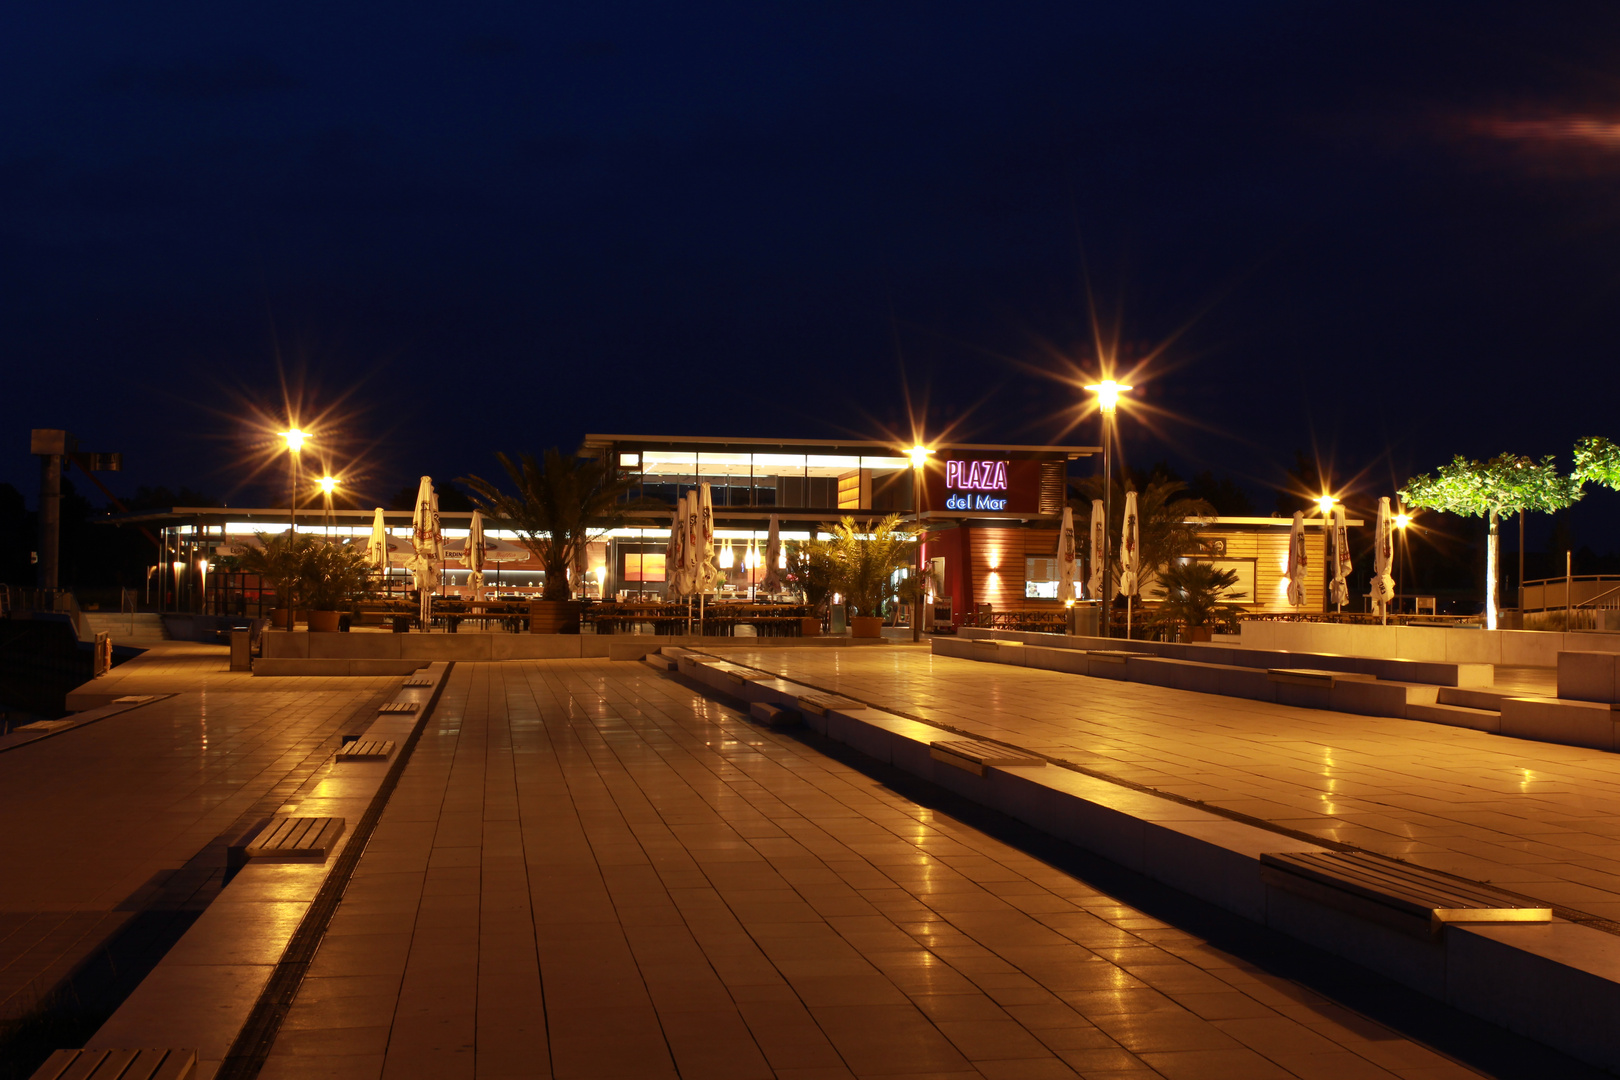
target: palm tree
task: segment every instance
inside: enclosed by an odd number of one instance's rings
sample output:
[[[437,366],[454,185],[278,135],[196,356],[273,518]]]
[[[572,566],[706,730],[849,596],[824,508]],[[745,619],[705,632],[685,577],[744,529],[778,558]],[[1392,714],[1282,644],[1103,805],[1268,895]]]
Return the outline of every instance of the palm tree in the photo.
[[[518,492],[514,495],[503,493],[494,484],[474,475],[457,480],[471,488],[477,507],[517,531],[523,544],[546,571],[542,597],[549,601],[567,601],[573,598],[567,574],[581,548],[627,522],[630,511],[657,504],[650,500],[629,500],[636,481],[618,474],[606,459],[561,454],[555,447],[544,452],[543,464],[531,454],[523,454],[517,463],[504,453],[496,454]]]
[[[307,601],[307,565],[318,542],[308,533],[294,533],[290,531],[272,534],[261,532],[254,533],[259,546],[246,548],[236,559],[239,571],[258,575],[275,593],[279,607],[287,611],[287,629],[292,630],[295,610]]]
[[[836,524],[823,526],[830,535],[826,541],[820,541],[832,564],[834,587],[844,595],[853,613],[862,616],[882,616],[884,605],[895,597],[893,577],[896,571],[914,565],[916,525],[903,524],[899,515],[890,515],[881,520],[857,523],[852,517],[845,516]]]
[[[1181,623],[1190,629],[1206,627],[1223,603],[1243,599],[1244,593],[1230,591],[1238,580],[1238,571],[1218,568],[1206,561],[1171,561],[1160,574],[1161,587],[1154,594],[1164,600],[1159,611],[1168,618]]]

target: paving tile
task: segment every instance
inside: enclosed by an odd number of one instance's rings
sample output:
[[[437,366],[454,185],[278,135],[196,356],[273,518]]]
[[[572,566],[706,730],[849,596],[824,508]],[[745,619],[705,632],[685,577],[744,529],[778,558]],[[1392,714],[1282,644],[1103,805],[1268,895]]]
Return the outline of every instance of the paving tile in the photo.
[[[771,1077],[806,1080],[859,1077],[1286,1076],[1322,1080],[1451,1067],[1451,1062],[1293,982],[1268,974],[945,815],[915,804],[793,738],[756,729],[739,715],[641,667],[596,660],[458,665],[381,822],[293,1008],[264,1075],[292,1076],[326,1044],[348,1046],[339,1074],[371,1077]]]

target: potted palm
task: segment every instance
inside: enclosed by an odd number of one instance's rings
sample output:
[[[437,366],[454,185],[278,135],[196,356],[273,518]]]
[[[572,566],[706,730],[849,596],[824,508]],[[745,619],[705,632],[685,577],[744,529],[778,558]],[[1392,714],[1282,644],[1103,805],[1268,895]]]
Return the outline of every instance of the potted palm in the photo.
[[[830,534],[825,544],[833,567],[833,585],[844,597],[852,612],[851,637],[880,638],[884,607],[895,598],[894,574],[899,570],[913,564],[915,551],[914,526],[903,524],[900,515],[891,515],[879,521],[858,523],[848,515],[834,525],[824,526]]]
[[[311,631],[333,632],[339,630],[341,617],[345,610],[353,611],[356,600],[368,598],[374,589],[371,568],[363,551],[350,546],[328,543],[315,543],[304,558],[302,591],[310,609],[308,618]]]
[[[292,630],[298,606],[305,602],[305,563],[316,542],[312,536],[288,532],[274,534],[256,533],[257,547],[246,548],[238,557],[239,570],[256,575],[275,592],[277,606],[270,611],[270,625]]]
[[[636,481],[620,475],[607,459],[564,455],[552,447],[539,460],[527,453],[515,461],[504,454],[496,454],[517,492],[511,495],[476,475],[458,480],[473,490],[472,500],[479,508],[519,534],[520,541],[542,566],[545,575],[541,599],[531,605],[531,631],[537,633],[579,633],[581,604],[573,598],[567,572],[584,546],[627,522],[630,511],[658,505],[651,500],[630,500]]]
[[[814,615],[801,619],[801,635],[807,637],[819,635],[828,599],[833,591],[835,567],[827,542],[818,540],[792,541],[787,546],[787,562],[786,577],[790,588],[802,595],[803,601]]]
[[[1159,574],[1159,585],[1154,594],[1164,599],[1159,611],[1166,620],[1178,622],[1183,626],[1183,641],[1206,642],[1212,640],[1212,623],[1221,618],[1222,609],[1234,601],[1244,598],[1244,594],[1230,589],[1238,580],[1237,571],[1219,569],[1209,562],[1195,561],[1173,561]]]

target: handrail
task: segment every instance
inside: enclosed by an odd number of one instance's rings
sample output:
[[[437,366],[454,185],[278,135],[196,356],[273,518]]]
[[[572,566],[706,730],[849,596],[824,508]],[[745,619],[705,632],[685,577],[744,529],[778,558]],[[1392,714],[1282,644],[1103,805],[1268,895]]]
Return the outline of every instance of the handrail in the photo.
[[[1620,593],[1620,585],[1619,585],[1573,606],[1578,609],[1593,607],[1597,601],[1616,593]]]

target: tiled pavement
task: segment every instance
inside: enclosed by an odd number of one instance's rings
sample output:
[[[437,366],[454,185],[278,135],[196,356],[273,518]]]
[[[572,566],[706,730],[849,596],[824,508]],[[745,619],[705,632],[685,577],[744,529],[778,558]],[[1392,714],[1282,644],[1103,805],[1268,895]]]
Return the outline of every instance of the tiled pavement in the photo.
[[[275,809],[325,761],[349,717],[400,679],[273,680],[293,686],[277,689],[208,675],[224,650],[192,647],[165,671],[140,671],[141,660],[131,661],[132,692],[175,695],[0,755],[0,955],[0,1041],[9,1023],[47,1004],[65,978],[88,959],[90,979],[121,977],[186,925],[221,887],[225,838]],[[86,1007],[85,969],[68,995]]]
[[[1118,778],[1305,832],[1511,889],[1607,919],[1620,921],[1620,754],[1522,740],[1423,722],[1353,715],[939,656],[911,647],[877,650],[724,650],[728,658],[913,716],[1030,749]]]
[[[1427,1080],[1476,1074],[1366,1018],[1155,919],[945,813],[929,809],[791,736],[759,730],[722,706],[639,664],[587,660],[458,665],[355,874],[260,1077],[511,1077],[740,1078],[957,1077],[1388,1078]]]

